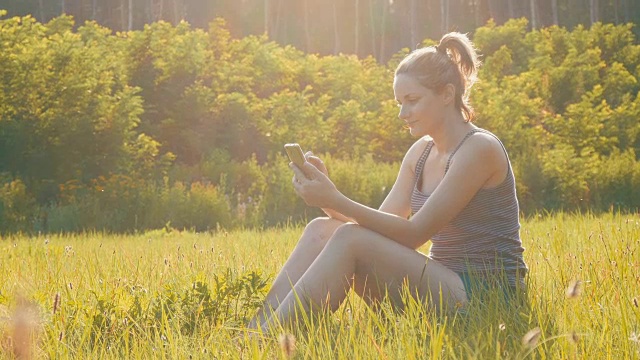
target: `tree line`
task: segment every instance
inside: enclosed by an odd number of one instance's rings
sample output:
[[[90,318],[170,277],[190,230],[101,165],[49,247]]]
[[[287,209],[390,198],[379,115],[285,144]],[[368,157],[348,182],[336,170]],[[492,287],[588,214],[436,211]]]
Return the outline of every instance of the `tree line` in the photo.
[[[413,48],[425,38],[437,39],[447,31],[471,32],[491,19],[500,26],[510,19],[526,17],[529,21],[529,29],[537,29],[553,25],[572,28],[578,25],[589,26],[598,22],[618,24],[640,21],[640,3],[633,0],[420,0],[244,0],[240,1],[178,0],[0,0],[0,9],[7,9],[10,15],[31,15],[43,23],[62,14],[72,15],[79,26],[89,20],[116,31],[142,30],[144,25],[163,20],[176,25],[183,20],[198,28],[206,29],[215,18],[224,18],[233,37],[240,38],[245,36],[266,34],[269,39],[284,45],[292,45],[304,51],[323,55],[345,53],[362,57],[371,56],[384,63],[395,53],[404,47]]]
[[[283,143],[297,142],[325,159],[333,182],[348,196],[374,207],[381,203],[393,183],[403,155],[414,140],[402,127],[392,89],[393,69],[409,49],[396,52],[386,64],[352,55],[320,56],[277,44],[264,35],[233,38],[222,20],[211,22],[206,31],[182,22],[176,25],[161,21],[135,31],[118,33],[92,22],[77,27],[69,16],[60,16],[44,24],[29,16],[0,19],[0,190],[0,231],[75,231],[92,229],[126,231],[168,227],[202,230],[243,226],[266,226],[320,214],[300,201],[292,190]],[[477,124],[497,134],[508,148],[516,177],[520,206],[525,214],[561,209],[630,210],[640,207],[640,84],[640,47],[631,25],[595,24],[589,28],[548,27],[532,31],[524,17],[498,25],[491,21],[471,34],[485,61],[470,99],[477,112]],[[434,44],[434,39],[424,39],[420,45]]]

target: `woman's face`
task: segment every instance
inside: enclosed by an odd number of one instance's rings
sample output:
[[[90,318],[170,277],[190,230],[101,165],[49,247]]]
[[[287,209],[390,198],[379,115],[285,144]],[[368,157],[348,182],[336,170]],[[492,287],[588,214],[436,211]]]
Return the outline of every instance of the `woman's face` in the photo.
[[[431,133],[434,128],[439,126],[444,117],[444,104],[441,97],[433,91],[420,84],[417,79],[412,76],[405,74],[398,74],[394,80],[394,94],[400,108],[399,118],[404,121],[412,136],[420,137]]]

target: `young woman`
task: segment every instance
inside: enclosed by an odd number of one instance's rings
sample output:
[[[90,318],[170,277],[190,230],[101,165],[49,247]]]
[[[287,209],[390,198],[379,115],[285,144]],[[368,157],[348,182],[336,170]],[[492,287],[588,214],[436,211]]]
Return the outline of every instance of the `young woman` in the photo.
[[[449,33],[442,38],[439,45],[415,50],[400,63],[395,72],[393,87],[400,110],[399,117],[417,140],[405,155],[394,186],[378,210],[354,202],[339,192],[329,178],[321,160],[308,152],[302,169],[290,164],[294,172],[293,187],[308,205],[323,208],[330,217],[315,219],[307,225],[296,247],[277,277],[261,310],[249,324],[249,328],[264,327],[275,321],[286,322],[291,320],[300,305],[307,311],[314,305],[336,310],[352,289],[368,303],[376,303],[387,295],[393,304],[401,306],[402,286],[408,286],[413,296],[431,302],[436,309],[441,303],[450,308],[463,305],[470,299],[472,289],[485,289],[499,286],[507,293],[521,288],[527,268],[522,255],[523,249],[519,235],[519,210],[515,190],[515,180],[505,148],[496,136],[472,124],[473,111],[468,102],[468,93],[475,80],[479,63],[475,49],[467,37],[459,33]],[[432,244],[429,256],[416,250],[431,239]]]

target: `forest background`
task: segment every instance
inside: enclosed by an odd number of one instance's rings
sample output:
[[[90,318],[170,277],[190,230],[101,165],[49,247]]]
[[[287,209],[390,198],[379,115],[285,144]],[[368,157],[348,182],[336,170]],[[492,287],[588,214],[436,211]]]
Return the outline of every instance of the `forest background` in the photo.
[[[71,1],[1,1],[0,48],[0,233],[104,230],[120,232],[166,227],[202,230],[241,227],[267,226],[319,215],[295,196],[290,184],[291,174],[281,145],[294,141],[324,158],[335,183],[346,195],[376,208],[392,186],[402,156],[413,141],[399,121],[391,84],[396,63],[413,47],[432,44],[446,30],[469,31],[485,62],[470,98],[478,114],[477,124],[497,134],[508,149],[516,175],[520,205],[524,214],[558,210],[636,210],[640,204],[640,128],[640,49],[636,34],[640,5],[630,0],[595,1],[382,1],[328,2],[310,1],[223,1],[151,0],[143,2]]]

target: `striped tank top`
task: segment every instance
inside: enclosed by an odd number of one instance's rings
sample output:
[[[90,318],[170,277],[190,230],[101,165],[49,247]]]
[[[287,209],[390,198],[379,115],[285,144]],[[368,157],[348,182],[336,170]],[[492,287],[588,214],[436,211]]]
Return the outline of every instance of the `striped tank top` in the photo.
[[[523,284],[524,276],[528,270],[523,258],[523,249],[519,233],[520,226],[519,217],[519,207],[516,195],[515,180],[511,166],[508,161],[508,173],[503,182],[495,188],[480,189],[462,211],[433,237],[429,257],[437,261],[457,273],[470,272],[483,278],[498,275],[505,275],[510,285]],[[422,193],[418,186],[426,160],[433,146],[433,141],[429,141],[416,166],[416,176],[411,198],[411,210],[414,215],[429,198],[429,194]],[[448,170],[453,156],[468,138],[475,133],[482,132],[497,137],[488,131],[477,128],[467,134],[451,154],[446,165],[445,174]],[[505,152],[504,145],[500,142]]]

